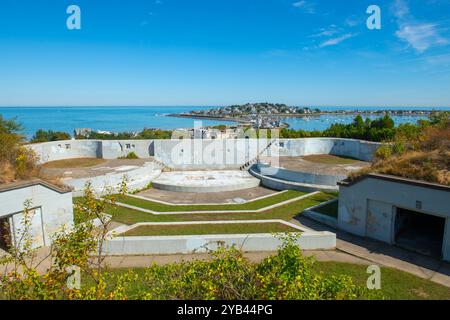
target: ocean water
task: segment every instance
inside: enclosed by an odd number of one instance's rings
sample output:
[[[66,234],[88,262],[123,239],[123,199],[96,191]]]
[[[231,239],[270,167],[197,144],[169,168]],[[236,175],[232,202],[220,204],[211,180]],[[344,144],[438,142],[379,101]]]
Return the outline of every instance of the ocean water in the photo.
[[[115,132],[128,131],[140,131],[144,128],[174,129],[181,128],[192,128],[197,120],[185,118],[167,117],[166,114],[188,112],[192,110],[210,109],[212,107],[197,107],[187,106],[185,107],[0,107],[0,115],[7,119],[15,117],[24,127],[23,134],[29,139],[39,129],[62,131],[73,133],[74,128],[90,128],[94,130],[102,130]],[[303,118],[288,118],[284,120],[294,129],[315,130],[323,130],[327,128],[333,123],[349,123],[353,120],[354,116],[339,115],[335,116],[325,115],[326,116]],[[393,117],[397,124],[410,122],[414,123],[419,120],[427,117],[411,116]],[[381,108],[320,107],[324,110],[347,110],[358,109],[373,110]],[[203,120],[201,124],[205,126],[232,123],[224,121]],[[433,108],[420,108],[422,110]],[[449,110],[450,108],[439,108]]]

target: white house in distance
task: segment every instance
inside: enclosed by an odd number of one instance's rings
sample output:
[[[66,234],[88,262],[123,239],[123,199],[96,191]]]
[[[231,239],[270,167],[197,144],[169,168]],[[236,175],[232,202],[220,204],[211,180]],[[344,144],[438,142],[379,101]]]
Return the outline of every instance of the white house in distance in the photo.
[[[32,180],[28,181],[22,181],[0,185],[0,249],[5,251],[9,249],[11,245],[17,244],[20,238],[23,220],[24,204],[25,201],[30,201],[30,211],[32,214],[32,220],[30,229],[30,233],[33,239],[33,246],[36,247],[50,245],[52,235],[60,230],[64,226],[71,226],[73,223],[73,215],[72,192],[68,189],[64,189],[40,180]]]
[[[361,177],[351,182],[343,180],[340,184],[338,223],[338,227],[343,230],[361,236],[400,246],[421,253],[441,258],[450,262],[450,186],[402,178],[395,176],[376,174],[370,174]]]

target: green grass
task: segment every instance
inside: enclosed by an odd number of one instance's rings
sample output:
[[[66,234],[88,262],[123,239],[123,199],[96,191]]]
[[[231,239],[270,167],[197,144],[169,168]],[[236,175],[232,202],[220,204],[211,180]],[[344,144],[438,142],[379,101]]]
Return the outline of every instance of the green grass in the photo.
[[[86,168],[95,166],[103,163],[107,161],[103,159],[93,158],[73,158],[75,159],[71,159],[59,160],[46,163],[42,166],[45,168],[57,169],[70,168]]]
[[[335,198],[337,194],[325,193],[319,193],[312,196],[272,209],[263,212],[251,213],[219,213],[209,214],[205,213],[193,214],[157,215],[122,207],[110,207],[106,212],[112,215],[112,220],[120,223],[129,225],[141,222],[169,222],[192,221],[206,221],[229,220],[247,220],[270,219],[280,219],[289,221],[306,209],[310,207],[327,201]]]
[[[406,300],[413,299],[441,299],[450,300],[450,288],[441,285],[405,272],[390,268],[381,267],[381,291],[386,299]],[[330,275],[331,274],[340,275],[344,274],[352,277],[356,284],[365,286],[369,275],[366,272],[368,266],[334,262],[318,262],[316,270]]]
[[[286,225],[279,223],[246,223],[242,224],[207,224],[185,225],[169,225],[159,226],[155,225],[149,226],[140,226],[128,231],[120,236],[159,236],[182,235],[196,235],[219,234],[242,234],[265,233],[300,232],[298,230]]]
[[[330,203],[321,207],[317,209],[314,209],[314,212],[320,213],[331,217],[336,218],[338,217],[338,201],[336,201],[331,203]]]
[[[450,288],[446,287],[399,270],[381,267],[381,293],[384,298],[390,300],[409,300],[413,299],[422,300],[430,299],[441,300],[450,300]],[[336,262],[317,262],[315,269],[318,272],[323,272],[327,275],[347,275],[351,277],[356,284],[365,287],[368,276],[366,272],[368,266]],[[131,296],[135,295],[146,288],[145,282],[137,281],[126,291]],[[131,269],[109,269],[109,273],[117,275],[125,273]],[[82,285],[85,286],[95,284],[87,275],[82,278]],[[131,268],[140,278],[144,277],[145,268]],[[108,275],[107,280],[107,287],[112,288],[115,282]]]
[[[349,157],[339,156],[327,154],[322,154],[324,155],[310,155],[302,157],[302,159],[311,162],[323,164],[337,164],[335,165],[344,164],[351,164],[356,162],[359,160]]]
[[[116,201],[119,202],[137,207],[158,212],[171,212],[194,211],[221,211],[244,210],[256,210],[282,202],[305,195],[307,193],[291,190],[286,192],[276,194],[272,196],[251,202],[240,204],[227,204],[225,205],[221,204],[217,205],[213,204],[209,205],[179,205],[181,206],[167,205],[149,200],[145,200],[133,197],[115,195]]]

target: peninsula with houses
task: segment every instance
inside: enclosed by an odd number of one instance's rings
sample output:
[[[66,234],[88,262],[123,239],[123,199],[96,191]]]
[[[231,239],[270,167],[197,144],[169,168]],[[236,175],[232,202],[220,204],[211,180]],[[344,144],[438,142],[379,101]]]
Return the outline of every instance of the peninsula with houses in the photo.
[[[190,118],[208,120],[214,120],[231,121],[236,122],[257,128],[271,129],[272,128],[286,128],[290,126],[282,120],[285,118],[294,117],[306,117],[328,115],[350,115],[381,116],[388,113],[391,116],[427,116],[431,114],[433,110],[425,110],[413,109],[409,110],[399,109],[393,109],[385,110],[380,108],[371,110],[365,109],[360,110],[356,109],[346,110],[344,108],[340,110],[323,110],[318,108],[312,107],[289,106],[281,103],[271,103],[266,102],[262,103],[248,103],[241,105],[234,105],[204,110],[195,110],[185,113],[169,114],[169,116],[176,117]]]

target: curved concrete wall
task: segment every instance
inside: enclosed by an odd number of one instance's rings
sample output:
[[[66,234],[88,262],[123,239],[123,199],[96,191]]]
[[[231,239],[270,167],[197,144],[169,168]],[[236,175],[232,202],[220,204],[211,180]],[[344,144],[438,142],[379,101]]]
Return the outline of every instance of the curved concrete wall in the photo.
[[[295,190],[305,192],[322,191],[331,192],[335,192],[339,190],[338,186],[324,185],[303,183],[280,179],[274,177],[262,175],[258,170],[256,164],[249,169],[249,171],[252,175],[261,180],[261,185],[271,189],[278,190]]]
[[[93,157],[109,159],[114,159],[126,155],[131,152],[135,152],[140,158],[154,157],[172,168],[183,170],[208,169],[234,169],[254,159],[259,155],[266,156],[275,156],[273,149],[267,148],[269,141],[255,139],[197,140],[186,139],[184,140],[74,140],[50,142],[37,144],[30,144],[29,147],[35,150],[43,163],[58,160],[85,157]],[[274,142],[273,147],[278,147],[279,156],[301,156],[313,154],[331,154],[351,157],[365,161],[372,161],[375,150],[381,145],[377,143],[349,139],[331,138],[308,138],[304,139],[280,139]]]
[[[202,193],[207,193],[224,192],[241,190],[253,188],[260,186],[260,181],[257,179],[253,179],[251,180],[233,184],[213,186],[191,186],[181,185],[162,183],[155,181],[152,182],[152,186],[157,189],[169,191],[179,192]]]
[[[306,138],[304,139],[279,139],[278,143],[280,156],[302,156],[316,154],[331,154],[341,156],[346,156],[358,159],[364,161],[372,161],[375,151],[382,144],[378,143],[360,140],[335,138]]]
[[[154,155],[153,140],[66,140],[64,141],[60,141],[32,144],[28,145],[39,157],[41,163],[65,159],[82,158],[93,158],[116,159],[119,157],[125,156],[131,152],[135,152],[139,158],[148,158]]]
[[[103,157],[101,145],[101,141],[89,140],[68,140],[64,141],[58,141],[27,145],[37,154],[41,163],[44,163],[52,161],[76,158],[101,158]]]
[[[310,184],[332,186],[336,186],[339,181],[344,180],[348,176],[334,175],[327,175],[296,171],[276,167],[272,167],[269,165],[258,163],[257,167],[260,173],[260,174],[283,180],[286,180],[294,182]]]
[[[84,193],[84,189],[87,182],[90,182],[93,189],[99,194],[107,193],[110,187],[114,192],[118,192],[123,179],[126,178],[128,190],[131,191],[144,188],[157,177],[161,174],[161,170],[155,167],[153,163],[146,163],[144,165],[125,172],[112,172],[104,175],[87,178],[66,179],[63,183],[73,188],[73,196],[82,196]]]

